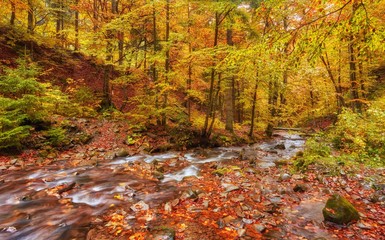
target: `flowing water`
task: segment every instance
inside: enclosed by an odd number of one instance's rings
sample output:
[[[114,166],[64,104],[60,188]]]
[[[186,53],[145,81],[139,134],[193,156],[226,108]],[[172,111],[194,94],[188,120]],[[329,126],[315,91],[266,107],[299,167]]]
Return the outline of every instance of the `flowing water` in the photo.
[[[0,239],[68,239],[73,237],[75,232],[81,232],[89,226],[91,219],[105,212],[111,205],[131,204],[142,200],[151,206],[155,206],[175,198],[178,192],[177,182],[188,176],[199,176],[200,167],[203,163],[224,161],[239,157],[243,154],[253,154],[258,160],[259,167],[272,167],[277,160],[290,158],[303,148],[305,141],[299,135],[277,132],[274,139],[268,142],[245,147],[224,147],[212,149],[198,149],[189,151],[185,153],[177,152],[168,152],[163,154],[151,155],[142,154],[124,158],[117,159],[111,162],[103,162],[97,166],[69,168],[56,166],[39,167],[6,173],[1,176],[3,180],[0,184]],[[126,171],[124,166],[140,162],[144,164],[171,160],[182,161],[186,163],[183,167],[172,172],[165,174],[162,181],[156,181],[139,177]],[[125,200],[119,201],[116,196]]]

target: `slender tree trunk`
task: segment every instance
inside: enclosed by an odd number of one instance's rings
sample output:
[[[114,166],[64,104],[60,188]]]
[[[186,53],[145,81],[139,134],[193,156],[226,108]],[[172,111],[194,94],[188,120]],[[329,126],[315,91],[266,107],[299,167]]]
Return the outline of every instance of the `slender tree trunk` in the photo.
[[[214,109],[217,109],[216,106],[218,103],[219,95],[221,88],[221,81],[222,77],[220,76],[223,74],[219,73],[218,76],[218,83],[216,89],[213,105],[213,111],[212,115],[211,122],[208,129],[207,136],[208,137],[210,136],[213,130],[214,122],[215,124],[216,114],[216,110]]]
[[[76,6],[75,17],[75,51],[79,51],[79,12],[78,10],[79,0],[76,0],[75,2]]]
[[[170,0],[166,0],[166,31],[165,40],[167,44],[166,48],[167,48],[166,52],[165,53],[165,85],[167,86],[169,83],[170,62],[170,47],[171,47],[169,42],[170,28]],[[162,112],[162,126],[166,126],[166,115],[165,110],[167,106],[168,102],[168,93],[167,91],[163,91],[163,102],[162,107],[163,111]]]
[[[156,18],[156,14],[155,1],[153,0],[152,2],[153,4],[153,8],[152,17],[153,23],[152,21],[153,27],[152,31],[153,37],[153,54],[154,56],[157,52],[157,47],[158,43],[157,38],[157,27],[156,23],[157,19]],[[155,106],[156,110],[159,110],[159,104],[158,93],[159,93],[158,89],[157,68],[155,60],[154,61],[151,67],[152,67],[152,78],[155,85]],[[157,125],[161,125],[161,120],[157,113],[156,119],[157,117]]]
[[[11,10],[10,25],[13,26],[14,26],[15,21],[16,17],[16,5],[14,1],[12,0],[11,3]]]
[[[99,0],[93,0],[93,31],[96,32],[97,32],[98,26],[98,20],[99,22],[98,15],[98,5],[97,1]]]
[[[189,39],[188,48],[189,56],[191,56],[192,52],[191,33],[191,16],[190,5],[190,1],[188,1],[188,6],[187,4],[188,9],[188,13],[187,11],[188,17],[188,21],[187,32]],[[187,90],[189,94],[192,88],[192,62],[193,61],[189,60],[188,67]],[[189,96],[188,96],[186,101],[186,105],[188,114],[188,119],[190,123],[191,120],[191,100]]]
[[[343,96],[342,89],[340,85],[340,81],[337,82],[334,76],[329,60],[327,52],[325,52],[325,56],[320,56],[322,62],[326,70],[335,90],[335,94],[338,111],[339,113],[341,110],[341,109],[344,105],[344,101]]]
[[[268,137],[271,137],[273,132],[273,128],[276,120],[275,119],[277,116],[277,107],[279,94],[278,91],[278,85],[277,80],[270,80],[269,85],[269,107],[270,115],[271,119],[269,121],[267,126],[266,131],[265,131]]]
[[[110,81],[111,75],[113,71],[113,66],[112,64],[108,64],[104,67],[103,86],[103,99],[101,104],[102,108],[104,108],[105,109],[113,106],[110,91]]]
[[[208,129],[209,125],[208,126],[210,117],[214,118],[214,98],[213,100],[214,94],[214,89],[215,75],[216,75],[214,66],[213,65],[211,71],[210,84],[208,102],[206,110],[205,120],[203,129],[202,133],[202,137],[207,138],[210,136]],[[219,14],[217,11],[215,14],[215,20],[214,39],[214,43],[213,47],[215,48],[216,47],[218,43],[219,29]]]
[[[251,123],[250,127],[249,134],[248,134],[251,139],[253,136],[255,120],[255,114],[257,98],[257,94],[259,82],[258,75],[258,70],[256,74],[256,79],[254,87],[253,98],[252,104],[251,119]]]
[[[28,17],[27,15],[28,22],[27,27],[28,33],[33,34],[34,28],[34,15],[33,4],[32,0],[28,0]]]
[[[225,90],[225,110],[226,120],[225,129],[228,131],[233,132],[234,116],[234,92],[235,78],[236,77],[232,76],[227,80],[227,85]],[[227,29],[227,43],[229,46],[233,46],[232,35],[232,29]]]
[[[54,5],[56,9],[56,36],[57,44],[60,43],[61,35],[61,17],[62,13],[61,11],[62,1],[60,0]]]
[[[118,63],[119,65],[123,65],[124,51],[124,33],[120,31],[118,33],[118,46],[119,58]],[[136,56],[136,61],[137,59],[137,54]]]
[[[355,49],[355,38],[352,32],[349,37],[348,49],[349,55],[349,76],[351,87],[351,102],[352,100],[351,106],[354,111],[361,111],[361,106],[359,96],[359,85],[357,79],[357,61]],[[358,8],[358,1],[354,0],[352,6],[352,16],[351,21],[353,20],[355,13]]]
[[[359,93],[358,88],[359,88],[357,80],[357,74],[356,59],[354,46],[353,41],[353,37],[351,37],[350,40],[349,47],[348,45],[349,51],[349,75],[351,86],[351,93],[352,109],[355,110],[360,111]]]

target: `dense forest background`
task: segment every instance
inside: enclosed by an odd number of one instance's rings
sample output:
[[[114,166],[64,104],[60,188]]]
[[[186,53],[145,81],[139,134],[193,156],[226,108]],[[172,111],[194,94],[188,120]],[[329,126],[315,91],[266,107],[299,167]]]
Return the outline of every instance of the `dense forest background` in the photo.
[[[381,100],[384,77],[385,2],[370,0],[329,1],[287,0],[226,1],[154,0],[127,1],[123,0],[54,0],[50,1],[30,0],[8,0],[0,3],[2,49],[5,54],[12,47],[22,60],[14,61],[15,56],[4,54],[1,88],[2,140],[4,147],[16,145],[31,132],[30,127],[54,114],[74,116],[92,116],[95,110],[109,109],[108,115],[124,116],[131,124],[140,127],[150,125],[195,128],[203,139],[209,139],[215,131],[242,131],[251,137],[258,131],[270,135],[273,127],[311,126],[323,128],[315,119],[335,118],[340,113],[340,133],[353,135],[338,137],[346,140],[356,148],[368,149],[367,132],[372,128],[376,148],[382,146],[384,136],[380,135],[385,102]],[[57,130],[47,134],[53,137],[61,133]],[[46,59],[40,56],[45,51]]]

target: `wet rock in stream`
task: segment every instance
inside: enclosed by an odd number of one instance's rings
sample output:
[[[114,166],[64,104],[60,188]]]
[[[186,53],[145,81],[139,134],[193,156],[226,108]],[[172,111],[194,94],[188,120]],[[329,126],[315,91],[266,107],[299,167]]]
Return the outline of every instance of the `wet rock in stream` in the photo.
[[[357,221],[361,218],[358,212],[352,204],[346,199],[340,195],[339,194],[335,194],[330,197],[326,203],[325,207],[323,210],[323,215],[326,221],[328,221],[339,224],[348,224],[348,223]]]

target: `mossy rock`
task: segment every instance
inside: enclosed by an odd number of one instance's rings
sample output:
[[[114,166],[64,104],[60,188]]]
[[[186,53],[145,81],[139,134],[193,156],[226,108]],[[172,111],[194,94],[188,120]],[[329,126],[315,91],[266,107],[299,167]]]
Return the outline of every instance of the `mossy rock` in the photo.
[[[146,240],[174,240],[175,238],[175,230],[166,226],[158,226],[160,227],[155,227],[150,233],[150,235],[146,237]]]
[[[333,194],[327,201],[325,206],[323,210],[323,214],[325,221],[327,221],[339,224],[349,224],[347,223],[358,221],[360,218],[358,211],[355,208],[349,201],[340,195],[338,194]]]
[[[221,177],[222,176],[226,174],[231,172],[233,170],[226,168],[221,168],[217,169],[213,171],[212,172],[213,175],[216,175]]]
[[[230,166],[229,168],[225,167],[223,168],[219,168],[213,171],[212,172],[213,175],[220,176],[220,177],[233,171],[239,171],[240,169],[239,167],[235,166]]]
[[[129,151],[127,149],[121,148],[123,149],[119,149],[115,154],[116,157],[127,157],[129,155]]]

